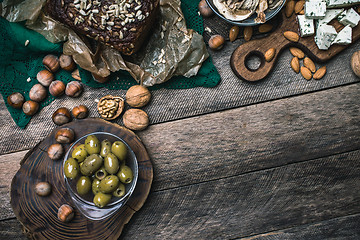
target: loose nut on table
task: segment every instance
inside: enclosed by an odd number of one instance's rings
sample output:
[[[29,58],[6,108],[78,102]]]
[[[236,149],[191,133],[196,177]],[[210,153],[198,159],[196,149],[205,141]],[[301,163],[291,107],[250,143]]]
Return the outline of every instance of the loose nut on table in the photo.
[[[36,194],[43,197],[48,196],[51,192],[52,189],[50,184],[47,182],[40,182],[35,185],[35,190]]]
[[[43,101],[46,97],[47,95],[47,91],[45,87],[43,85],[39,84],[36,84],[30,89],[29,94],[30,99],[34,101],[39,102]]]
[[[46,70],[40,70],[42,71],[38,72],[37,77],[36,77],[39,83],[46,87],[48,87],[54,79],[54,76],[50,71]]]
[[[124,101],[121,97],[108,95],[103,97],[99,100],[97,107],[100,115],[100,116],[106,120],[112,120],[118,117],[122,112],[124,108]]]
[[[73,59],[72,56],[63,54],[59,57],[60,67],[63,69],[67,71],[73,71],[75,69],[76,65],[76,64]]]
[[[53,113],[52,118],[53,122],[57,125],[62,125],[71,121],[71,115],[70,111],[66,108],[63,107],[58,109]]]
[[[141,85],[135,85],[131,87],[130,87],[126,93],[126,101],[130,106],[139,108],[144,106],[147,105],[151,98],[151,94],[149,90],[145,87]]]
[[[214,13],[211,8],[210,8],[205,0],[201,0],[198,6],[199,11],[201,15],[205,17],[209,17],[213,15]]]
[[[360,51],[355,51],[357,52],[354,52],[351,58],[351,67],[356,76],[360,77]]]
[[[229,32],[229,40],[232,42],[236,40],[238,36],[240,30],[238,26],[235,26],[231,27],[231,28]]]
[[[14,93],[13,93],[7,97],[7,103],[12,107],[17,109],[21,109],[23,105],[23,104],[25,101],[25,99],[21,93],[17,92],[16,92]]]
[[[146,128],[149,124],[149,119],[147,114],[145,111],[138,109],[130,109],[126,111],[123,116],[123,122],[125,126],[126,127],[132,130],[142,130]]]
[[[59,60],[57,56],[49,54],[43,58],[43,63],[46,68],[50,71],[54,73],[59,70],[60,66]]]
[[[69,143],[73,142],[75,134],[73,130],[69,128],[62,128],[58,130],[55,135],[55,140],[59,143]]]
[[[80,105],[75,107],[72,109],[72,114],[74,118],[79,119],[83,119],[87,117],[89,113],[89,112],[88,108],[84,105]]]
[[[74,210],[71,206],[67,204],[63,204],[58,210],[58,215],[57,213],[58,219],[62,222],[68,222],[72,220],[74,216]]]
[[[225,42],[225,40],[223,36],[219,35],[212,35],[214,36],[210,36],[212,37],[210,38],[208,43],[210,48],[214,50],[220,50],[223,46]]]
[[[49,158],[53,160],[58,160],[62,157],[64,153],[64,149],[62,145],[59,143],[54,144],[50,145],[47,151]]]
[[[51,95],[55,97],[59,97],[63,95],[65,91],[65,87],[66,88],[64,83],[63,82],[59,80],[56,80],[52,82],[49,87],[49,91]]]
[[[83,91],[83,87],[81,83],[77,81],[71,81],[66,85],[65,94],[70,97],[74,97],[75,98],[80,96]]]
[[[252,37],[253,33],[253,28],[250,26],[248,26],[244,28],[244,33],[243,31],[244,36],[244,40],[246,41],[250,41]]]
[[[30,100],[26,101],[22,106],[22,109],[23,111],[26,115],[31,116],[35,114],[39,109],[39,104],[37,102]]]

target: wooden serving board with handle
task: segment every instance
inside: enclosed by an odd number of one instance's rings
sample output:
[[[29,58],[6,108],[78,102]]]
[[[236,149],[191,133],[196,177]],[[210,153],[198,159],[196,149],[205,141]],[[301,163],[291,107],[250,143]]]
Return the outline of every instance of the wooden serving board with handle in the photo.
[[[17,218],[22,224],[24,233],[31,239],[67,239],[72,240],[79,239],[117,239],[120,235],[125,224],[130,220],[134,213],[142,207],[149,193],[153,177],[153,170],[151,162],[146,150],[140,139],[131,131],[118,125],[96,118],[90,118],[82,120],[77,120],[60,127],[68,127],[74,130],[77,139],[80,137],[93,132],[108,132],[118,136],[128,143],[134,152],[137,158],[139,169],[138,181],[135,189],[128,202],[115,213],[107,218],[99,221],[93,221],[86,218],[75,209],[75,216],[70,222],[64,223],[58,220],[57,216],[58,208],[63,204],[68,204],[74,207],[66,188],[63,173],[62,160],[54,161],[47,156],[47,150],[50,145],[55,143],[55,133],[59,128],[55,129],[51,134],[29,151],[21,162],[21,167],[12,180],[11,189],[11,205]],[[48,181],[52,186],[52,192],[49,196],[41,197],[35,193],[34,188],[37,182]],[[64,143],[65,151],[69,149],[70,145]]]
[[[233,71],[239,78],[252,82],[264,79],[271,72],[274,67],[281,52],[286,48],[294,46],[304,51],[306,55],[316,62],[326,62],[348,47],[350,45],[333,45],[327,50],[319,50],[314,40],[314,35],[308,37],[300,38],[299,42],[295,43],[286,39],[283,34],[286,31],[291,31],[299,33],[299,29],[296,16],[294,13],[289,19],[285,15],[285,9],[281,10],[282,17],[282,21],[276,30],[266,37],[261,39],[252,40],[241,45],[233,52],[230,60],[230,64]],[[255,69],[251,69],[246,66],[248,59],[255,54],[261,61],[259,68]],[[264,54],[269,48],[275,48],[276,52],[273,60],[269,62],[265,61]],[[353,43],[360,38],[360,24],[353,28],[352,39],[352,43]],[[336,28],[337,32],[344,27],[338,21],[334,20],[330,23]]]

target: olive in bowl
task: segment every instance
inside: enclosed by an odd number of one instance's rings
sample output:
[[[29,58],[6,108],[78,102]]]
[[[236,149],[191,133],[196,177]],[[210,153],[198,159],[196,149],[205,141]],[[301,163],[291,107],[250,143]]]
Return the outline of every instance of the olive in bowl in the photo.
[[[134,191],[137,182],[138,174],[138,166],[135,154],[127,143],[119,137],[110,133],[102,132],[96,132],[84,136],[73,143],[66,155],[63,163],[64,177],[67,189],[74,203],[81,213],[91,220],[100,220],[108,216],[124,205]]]

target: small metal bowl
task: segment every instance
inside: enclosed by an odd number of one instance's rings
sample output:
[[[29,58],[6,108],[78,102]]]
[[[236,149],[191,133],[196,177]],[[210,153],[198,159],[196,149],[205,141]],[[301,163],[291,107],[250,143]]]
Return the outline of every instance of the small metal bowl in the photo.
[[[124,140],[117,136],[113,134],[105,132],[93,132],[95,133],[88,134],[80,138],[72,144],[70,148],[67,152],[64,158],[63,163],[63,170],[65,165],[65,161],[70,158],[73,150],[77,144],[83,144],[85,140],[89,135],[93,135],[97,137],[101,141],[107,139],[112,143],[116,141],[121,141],[125,144],[127,148],[127,152],[126,165],[130,167],[133,173],[134,178],[132,182],[125,185],[126,189],[126,193],[123,197],[119,198],[113,197],[109,204],[102,208],[97,207],[92,201],[94,196],[92,191],[84,196],[79,195],[76,190],[76,185],[77,181],[80,176],[75,179],[68,179],[64,173],[64,178],[66,186],[71,198],[72,199],[77,210],[89,219],[94,220],[101,220],[110,216],[113,214],[124,205],[133,193],[137,183],[138,175],[138,165],[136,155],[130,147]]]
[[[216,7],[213,2],[213,0],[206,0],[207,3],[214,13],[219,17],[227,22],[228,22],[234,25],[241,26],[254,26],[259,25],[264,23],[257,23],[256,24],[255,19],[257,16],[256,12],[246,19],[241,21],[238,21],[230,20],[225,17],[220,13]],[[265,22],[269,21],[271,19],[281,10],[284,5],[286,1],[287,0],[282,0],[283,1],[277,8],[270,10],[271,9],[267,9],[265,12]]]

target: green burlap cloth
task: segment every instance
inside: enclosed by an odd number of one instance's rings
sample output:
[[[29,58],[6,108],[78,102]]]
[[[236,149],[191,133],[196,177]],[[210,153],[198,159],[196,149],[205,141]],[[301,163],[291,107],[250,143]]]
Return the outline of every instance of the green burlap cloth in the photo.
[[[20,110],[15,109],[9,106],[6,100],[7,96],[14,92],[19,92],[23,94],[26,100],[29,100],[28,94],[32,86],[37,83],[36,76],[38,72],[44,68],[42,61],[43,57],[50,53],[57,55],[62,54],[62,44],[54,44],[48,41],[41,35],[24,27],[21,23],[11,23],[0,17],[0,92],[13,119],[18,126],[24,129],[32,117],[27,116]],[[178,89],[183,89],[197,87],[215,87],[220,81],[220,76],[209,57],[204,63],[196,76],[189,78],[177,76],[162,84],[156,85],[149,89],[165,88]],[[83,83],[94,88],[104,87],[110,89],[127,89],[131,86],[138,83],[125,71],[120,71],[111,74],[110,81],[104,84],[96,83],[92,78],[90,73],[82,69],[79,69]],[[189,0],[182,0],[182,10],[186,19],[187,27],[196,31],[200,34],[203,34],[203,21],[202,17],[198,15],[198,5],[199,1]],[[73,80],[70,73],[62,70],[55,74],[55,78],[67,83]],[[40,105],[40,109],[51,103],[55,99],[49,93],[48,96]],[[25,46],[26,40],[29,40],[29,44]]]

